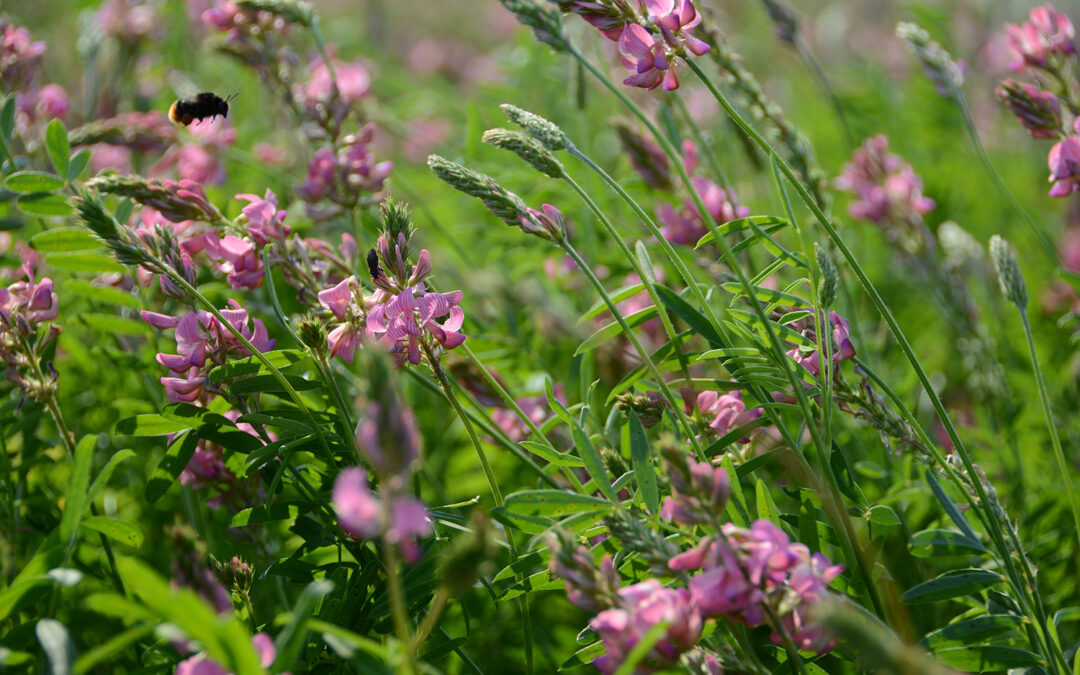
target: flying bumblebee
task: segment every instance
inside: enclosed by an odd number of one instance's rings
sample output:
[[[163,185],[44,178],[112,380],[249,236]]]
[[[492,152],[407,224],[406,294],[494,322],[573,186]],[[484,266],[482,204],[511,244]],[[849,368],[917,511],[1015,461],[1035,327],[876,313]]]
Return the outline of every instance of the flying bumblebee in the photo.
[[[173,123],[187,126],[194,122],[209,118],[213,118],[219,115],[227,118],[229,106],[229,102],[235,98],[235,94],[224,99],[212,92],[202,92],[190,98],[181,98],[175,101],[171,106],[168,114],[169,118]]]

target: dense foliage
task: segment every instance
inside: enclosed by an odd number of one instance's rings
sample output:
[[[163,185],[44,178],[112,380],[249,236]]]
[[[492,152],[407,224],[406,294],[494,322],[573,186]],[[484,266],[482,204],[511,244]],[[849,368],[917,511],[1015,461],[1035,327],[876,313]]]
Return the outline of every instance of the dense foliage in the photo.
[[[1080,62],[1073,23],[1059,9],[978,3],[875,5],[839,0],[801,16],[779,0],[502,0],[309,3],[294,0],[96,0],[18,4],[0,15],[0,407],[0,668],[5,672],[358,673],[817,673],[1080,672],[1080,543],[1077,319],[1080,306]]]

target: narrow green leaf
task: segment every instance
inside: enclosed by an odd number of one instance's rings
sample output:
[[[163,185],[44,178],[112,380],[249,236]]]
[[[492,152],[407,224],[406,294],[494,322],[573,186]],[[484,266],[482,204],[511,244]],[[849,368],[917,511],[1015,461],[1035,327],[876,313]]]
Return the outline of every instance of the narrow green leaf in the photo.
[[[554,519],[575,513],[610,509],[613,504],[609,501],[590,496],[562,490],[549,490],[545,489],[518,491],[506,497],[505,508],[513,513],[529,516],[542,516]]]
[[[32,248],[45,253],[77,251],[103,248],[103,244],[86,229],[79,227],[63,227],[42,231],[32,236],[29,241]]]
[[[726,236],[730,234],[743,231],[751,228],[751,222],[758,227],[777,226],[784,227],[790,224],[788,220],[775,216],[762,215],[760,216],[751,216],[730,221],[719,225],[718,230],[721,235]],[[711,243],[715,240],[711,231],[705,235],[696,243],[695,249]]]
[[[71,149],[66,128],[63,122],[55,117],[47,126],[45,137],[46,141],[46,148],[51,161],[58,174],[65,177],[69,171]]]
[[[0,134],[2,134],[5,140],[10,140],[14,129],[16,106],[16,97],[13,92],[4,98],[2,107],[0,107]]]
[[[189,428],[196,428],[206,425],[236,427],[235,423],[222,415],[192,404],[183,402],[178,402],[164,406],[159,414],[164,418],[177,423],[184,424]]]
[[[94,301],[107,303],[125,307],[136,308],[141,307],[141,302],[135,295],[118,287],[98,285],[79,279],[69,279],[64,282],[64,293],[70,292],[87,298]]]
[[[887,505],[876,505],[871,507],[865,516],[868,521],[876,525],[887,527],[896,527],[900,525],[901,521],[893,509]]]
[[[135,456],[134,450],[124,449],[113,454],[95,478],[88,491],[87,496],[87,504],[93,503],[99,493],[107,484],[109,479],[117,466],[122,462],[131,457]]]
[[[930,649],[937,650],[948,647],[969,646],[978,644],[1003,633],[1019,629],[1023,625],[1024,621],[1021,617],[1009,614],[999,614],[981,616],[956,622],[929,634],[921,641],[921,645]]]
[[[987,549],[979,542],[957,531],[940,529],[922,530],[912,536],[908,544],[910,553],[914,556],[923,558],[954,555],[964,555],[968,556],[985,553]]]
[[[651,452],[644,428],[636,412],[631,411],[629,418],[630,453],[635,481],[638,489],[649,512],[654,518],[659,516],[660,503],[657,477],[655,472],[655,468],[651,460]]]
[[[267,522],[283,520],[293,520],[299,515],[299,507],[295,504],[274,503],[266,506],[243,509],[234,515],[230,522],[230,527],[242,527]]]
[[[109,517],[101,516],[92,516],[82,519],[81,526],[103,534],[110,539],[135,548],[140,547],[144,537],[142,531],[133,524]]]
[[[933,602],[968,595],[989,587],[1001,582],[1004,578],[1000,573],[979,569],[953,570],[934,579],[919,584],[905,592],[901,598],[911,604]]]
[[[165,455],[161,460],[152,475],[145,488],[145,497],[149,503],[154,503],[159,500],[177,479],[189,462],[195,451],[199,438],[194,432],[187,432],[176,438],[169,447]]]
[[[65,505],[60,524],[60,539],[69,550],[73,546],[78,525],[87,504],[87,490],[89,483],[89,475],[93,457],[93,453],[98,441],[98,435],[88,435],[80,439],[76,446],[71,474],[69,478],[65,499]]]
[[[64,180],[56,175],[35,171],[19,171],[8,176],[3,184],[9,191],[25,194],[48,193],[64,188]]]
[[[532,453],[542,458],[546,461],[556,466],[576,468],[584,467],[584,462],[579,458],[568,453],[560,453],[554,450],[549,446],[542,443],[531,441],[521,441],[520,444]]]
[[[574,352],[574,356],[586,353],[604,344],[619,335],[623,334],[622,326],[616,321],[612,321],[596,331],[582,342]],[[632,329],[657,315],[657,309],[654,305],[623,317],[625,324]]]
[[[928,467],[924,471],[925,478],[935,496],[945,511],[962,532],[968,536],[971,540],[980,541],[980,539],[970,524],[943,489],[933,472],[932,468]]]
[[[644,283],[637,283],[615,290],[609,294],[613,302],[618,303],[632,297],[644,289]],[[600,299],[578,319],[577,323],[581,324],[603,313],[607,310],[607,304],[604,299]]]
[[[198,425],[193,425],[186,422],[180,422],[168,419],[159,414],[141,414],[122,419],[115,423],[113,433],[134,436],[163,436],[186,430]]]
[[[78,657],[73,666],[73,674],[80,675],[92,672],[101,664],[114,658],[124,650],[152,632],[155,627],[151,624],[143,623],[128,629],[123,632],[113,636],[103,643],[91,649]]]
[[[755,298],[762,302],[769,303],[778,303],[785,306],[802,307],[812,307],[812,303],[805,299],[791,294],[760,286],[752,286],[753,292]],[[732,293],[737,297],[741,297],[745,296],[742,285],[735,282],[724,282],[722,287]]]
[[[293,668],[297,663],[302,649],[307,640],[307,627],[318,606],[320,600],[334,589],[334,582],[324,579],[309,584],[301,594],[292,611],[290,619],[278,635],[275,644],[277,655],[270,669],[271,673],[283,673]]]
[[[613,503],[618,503],[617,497],[611,486],[610,479],[599,453],[593,445],[587,434],[576,419],[571,418],[571,425],[572,435],[578,452],[585,464],[586,470],[596,483],[601,492]]]
[[[705,316],[691,306],[688,302],[673,291],[665,286],[657,284],[655,288],[662,301],[681,319],[685,322],[698,334],[705,338],[712,348],[725,348],[726,346]]]
[[[1046,661],[1032,652],[1015,648],[996,646],[976,646],[972,647],[959,647],[939,650],[934,652],[934,657],[946,666],[964,671],[981,673],[986,672],[1005,671],[1019,668],[1045,666]]]
[[[253,356],[235,360],[215,368],[209,373],[208,378],[210,382],[220,382],[231,378],[257,374],[265,368],[261,360]],[[263,354],[275,367],[281,369],[302,361],[308,358],[304,352],[297,350],[284,349],[267,352]]]

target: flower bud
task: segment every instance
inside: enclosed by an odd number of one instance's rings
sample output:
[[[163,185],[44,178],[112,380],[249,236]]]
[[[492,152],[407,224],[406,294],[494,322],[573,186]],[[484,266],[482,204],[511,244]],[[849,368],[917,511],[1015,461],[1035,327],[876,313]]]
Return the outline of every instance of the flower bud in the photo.
[[[1062,124],[1060,101],[1051,93],[1031,84],[1007,79],[995,91],[996,95],[1035,139],[1057,138],[1064,135]]]
[[[658,190],[670,192],[673,188],[668,157],[659,146],[632,128],[620,122],[615,122],[614,127],[618,135],[622,146],[635,170],[639,173],[647,185]]]
[[[561,164],[542,144],[523,132],[497,128],[486,130],[482,136],[482,141],[496,147],[513,152],[538,171],[550,177],[558,179],[564,176],[564,170]]]
[[[821,278],[819,282],[818,295],[819,307],[826,311],[835,301],[839,284],[839,273],[831,258],[825,250],[815,242],[814,246],[815,252],[815,257],[821,273]]]
[[[996,270],[1000,286],[1005,297],[1022,311],[1026,309],[1028,298],[1025,283],[1017,261],[1015,251],[1007,241],[998,235],[992,235],[989,244],[990,255]]]
[[[540,211],[529,208],[526,216],[522,216],[519,220],[522,231],[556,242],[563,241],[566,236],[565,218],[557,208],[548,204],[543,204]]]
[[[507,9],[515,14],[519,22],[531,28],[536,38],[560,52],[568,50],[569,44],[564,32],[561,15],[557,8],[549,4],[544,0],[500,0],[501,4]]]
[[[572,145],[565,133],[554,123],[536,114],[509,104],[503,104],[499,107],[509,119],[550,150],[554,152],[570,148]]]

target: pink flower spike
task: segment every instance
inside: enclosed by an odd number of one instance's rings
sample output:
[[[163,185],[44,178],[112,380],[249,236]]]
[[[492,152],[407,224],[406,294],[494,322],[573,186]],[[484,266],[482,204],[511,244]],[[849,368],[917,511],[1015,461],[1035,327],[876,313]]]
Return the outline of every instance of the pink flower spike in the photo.
[[[333,504],[343,529],[355,537],[368,538],[377,536],[381,530],[381,506],[378,499],[370,491],[365,470],[359,467],[350,467],[341,472],[335,480],[332,495]]]

